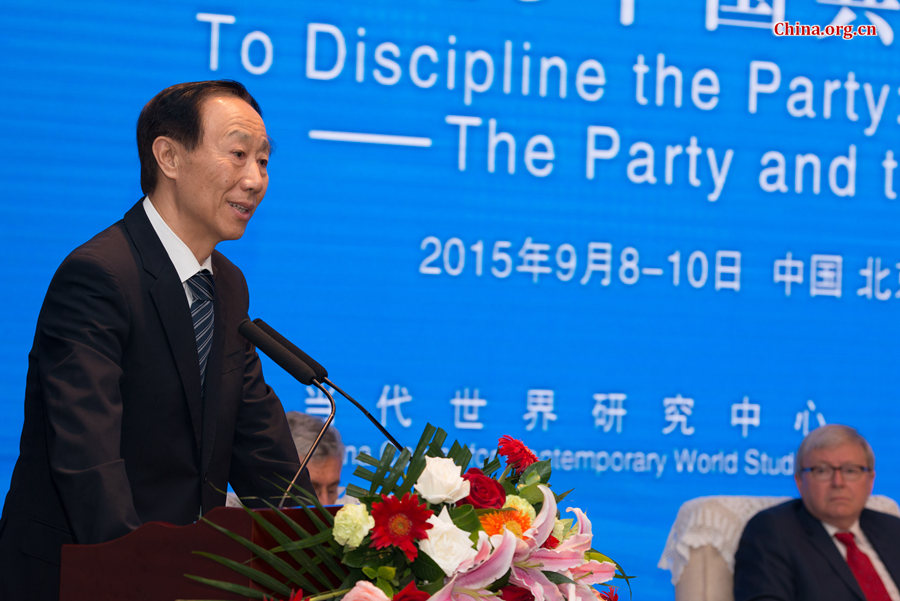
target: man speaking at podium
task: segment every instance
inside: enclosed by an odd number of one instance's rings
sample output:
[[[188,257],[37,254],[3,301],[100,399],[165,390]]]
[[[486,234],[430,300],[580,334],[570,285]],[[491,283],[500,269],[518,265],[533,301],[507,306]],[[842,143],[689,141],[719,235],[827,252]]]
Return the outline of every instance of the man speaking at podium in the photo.
[[[300,465],[280,401],[264,381],[257,351],[238,333],[238,324],[248,315],[248,291],[242,272],[214,248],[220,241],[240,238],[266,191],[270,145],[258,105],[241,84],[227,80],[179,84],[161,91],[142,109],[136,130],[144,196],[122,219],[69,254],[52,278],[39,316],[27,374],[24,423],[18,458],[0,521],[0,598],[12,601],[57,599],[61,544],[96,543],[117,538],[152,520],[187,525],[223,502],[229,481],[240,496],[281,496],[276,484],[292,478]],[[301,484],[312,491],[305,472]]]

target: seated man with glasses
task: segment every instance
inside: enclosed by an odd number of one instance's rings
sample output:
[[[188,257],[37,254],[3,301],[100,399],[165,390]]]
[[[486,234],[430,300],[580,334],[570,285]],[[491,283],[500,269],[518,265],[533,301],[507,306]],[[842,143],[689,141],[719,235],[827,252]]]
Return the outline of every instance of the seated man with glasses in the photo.
[[[795,479],[801,498],[764,510],[752,518],[744,529],[735,558],[734,591],[736,601],[900,601],[900,518],[864,508],[874,483],[874,454],[869,444],[855,429],[840,425],[825,425],[811,432],[802,442],[795,457]]]

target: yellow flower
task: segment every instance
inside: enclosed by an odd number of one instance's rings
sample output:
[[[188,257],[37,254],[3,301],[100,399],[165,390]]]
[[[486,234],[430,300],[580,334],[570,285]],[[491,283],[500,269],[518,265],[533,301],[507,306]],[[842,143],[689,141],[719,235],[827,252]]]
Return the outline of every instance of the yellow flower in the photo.
[[[536,514],[534,507],[528,501],[521,497],[514,495],[507,495],[503,508],[511,508],[521,512],[528,518],[529,524],[535,520]]]

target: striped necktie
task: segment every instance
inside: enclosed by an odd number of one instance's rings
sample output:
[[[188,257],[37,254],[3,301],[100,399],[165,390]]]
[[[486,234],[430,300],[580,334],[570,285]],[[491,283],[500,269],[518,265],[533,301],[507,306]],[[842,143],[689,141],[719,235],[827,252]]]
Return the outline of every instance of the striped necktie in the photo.
[[[855,542],[853,532],[839,532],[834,535],[847,549],[847,563],[859,584],[865,596],[867,601],[890,601],[890,597],[882,581],[868,556],[859,549]]]
[[[205,370],[211,346],[214,320],[214,281],[211,273],[205,269],[186,280],[194,299],[190,307],[197,347],[201,379],[201,383],[205,385]]]

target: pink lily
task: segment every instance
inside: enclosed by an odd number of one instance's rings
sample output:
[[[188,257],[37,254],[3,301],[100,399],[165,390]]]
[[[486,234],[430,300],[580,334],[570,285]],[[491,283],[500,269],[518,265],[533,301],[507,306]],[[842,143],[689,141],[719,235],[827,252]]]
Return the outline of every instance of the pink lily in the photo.
[[[523,535],[523,539],[517,541],[517,548],[513,560],[513,565],[509,583],[529,590],[537,601],[562,601],[562,596],[558,588],[544,575],[542,570],[558,571],[559,566],[546,566],[534,556],[540,549],[551,533],[555,522],[557,506],[554,496],[547,486],[539,485],[539,489],[542,493],[544,498],[541,510],[537,515],[531,527]],[[567,568],[576,562],[573,556],[562,568]],[[583,555],[577,559],[583,561]]]
[[[577,519],[578,531],[567,538],[554,549],[538,549],[531,557],[544,562],[545,566],[553,566],[553,554],[557,554],[557,560],[567,560],[577,554],[580,558],[574,567],[568,568],[571,578],[585,584],[599,584],[607,581],[615,575],[615,565],[610,562],[599,562],[595,560],[583,562],[584,554],[591,549],[592,539],[592,525],[587,516],[578,508],[568,508],[566,511],[575,513]],[[561,567],[558,571],[562,571],[566,569]],[[548,569],[558,569],[553,567]]]
[[[560,588],[568,601],[596,601],[597,597],[590,585],[599,584],[609,581],[615,575],[616,567],[614,563],[591,560],[579,564],[569,569],[567,575],[577,584],[562,584]],[[591,549],[592,539],[592,526],[590,521],[584,513],[578,508],[570,508],[566,510],[576,514],[578,528],[577,532],[565,539],[556,549],[567,552],[574,551],[583,554]]]
[[[439,591],[430,597],[428,601],[477,601],[494,595],[486,589],[489,585],[501,578],[510,568],[516,548],[516,536],[510,531],[506,529],[502,535],[494,537],[494,548],[484,532],[480,532],[476,556],[472,560],[463,562],[457,573],[452,576]]]
[[[585,561],[584,553],[591,549],[592,534],[590,521],[580,509],[568,509],[578,516],[578,531],[563,541],[554,549],[541,548],[553,529],[557,508],[554,495],[547,487],[540,485],[544,499],[542,508],[530,529],[524,533],[524,540],[520,541],[514,558],[510,583],[529,590],[537,601],[577,601],[597,601],[589,585],[602,583],[612,578],[615,572],[615,565],[609,562]],[[561,573],[576,581],[576,584],[554,585],[544,574],[544,570]]]

